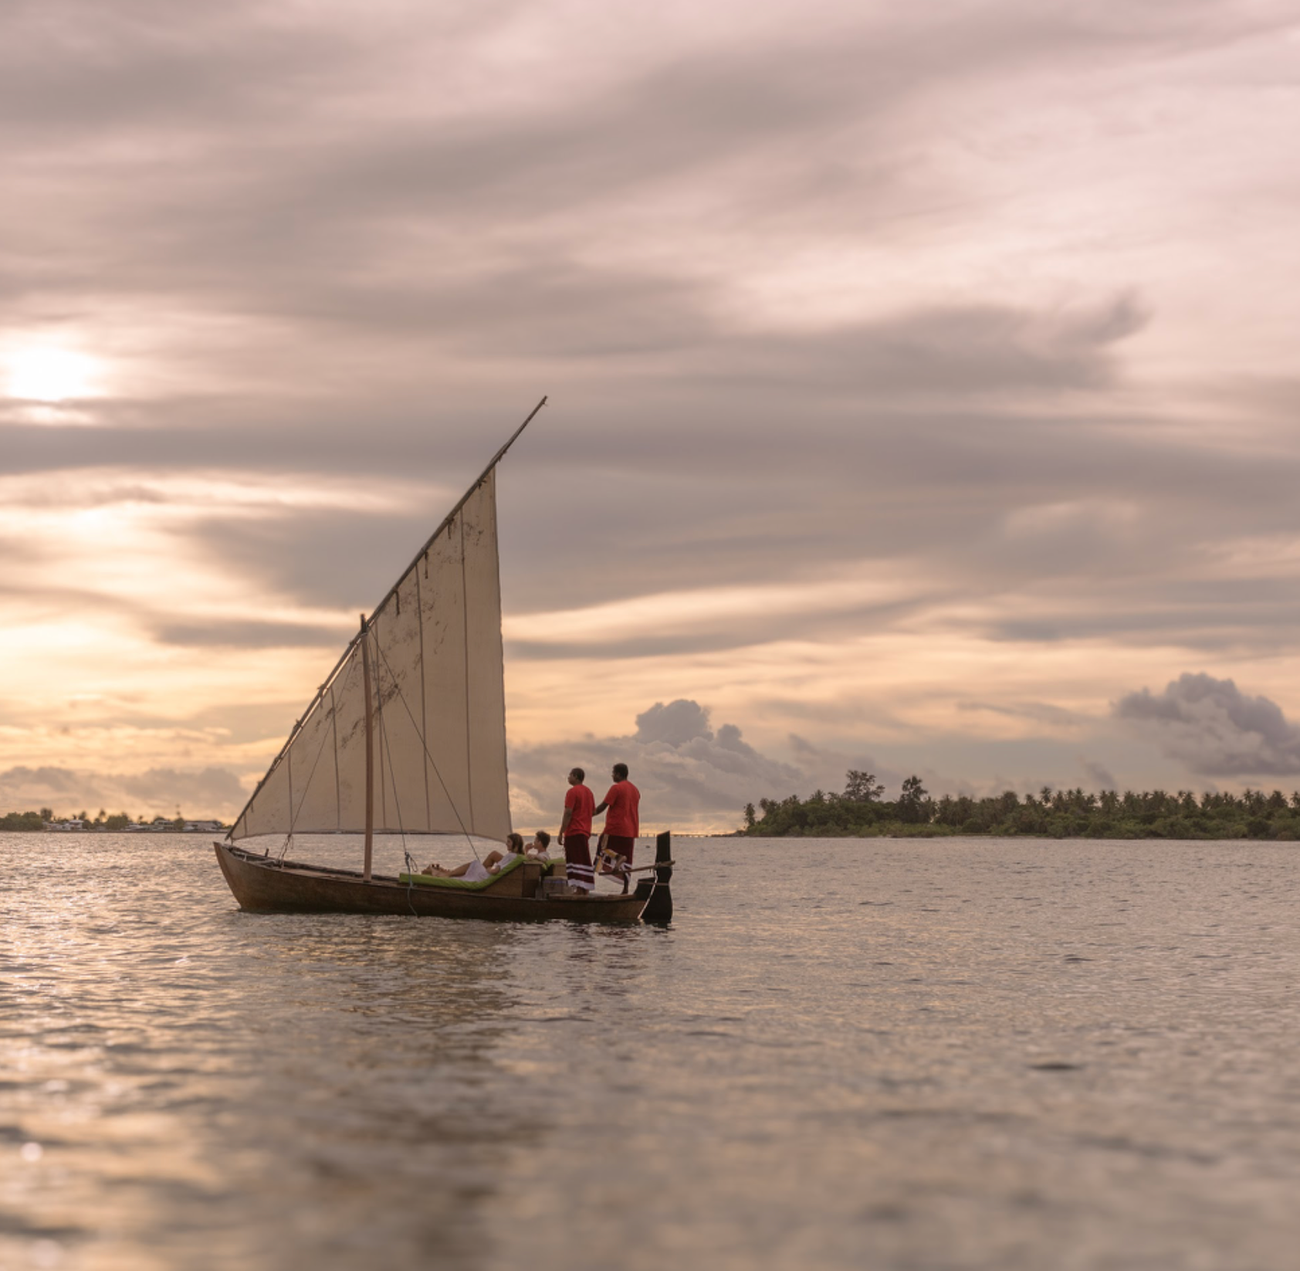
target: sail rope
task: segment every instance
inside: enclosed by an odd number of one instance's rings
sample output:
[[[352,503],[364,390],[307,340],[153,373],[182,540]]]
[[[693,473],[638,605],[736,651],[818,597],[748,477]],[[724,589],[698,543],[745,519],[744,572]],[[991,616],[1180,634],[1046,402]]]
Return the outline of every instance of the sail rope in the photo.
[[[414,865],[407,844],[394,765],[390,761],[388,768],[401,841],[402,852],[406,866],[406,898],[408,906],[413,916],[418,916],[412,900]],[[386,723],[382,707],[383,701],[382,682],[376,666],[376,684],[377,714],[382,747],[392,756],[392,747],[387,734]],[[400,687],[393,676],[395,693],[401,698]]]
[[[394,693],[405,709],[415,734],[420,740],[426,760],[436,777],[476,860],[481,860],[475,844],[430,752],[425,738],[415,719],[408,702],[380,644],[376,639],[375,647],[384,666],[388,668],[393,684]],[[401,815],[399,806],[398,813],[400,823]],[[379,713],[382,721],[382,709]]]
[[[290,798],[290,822],[284,843],[281,848],[279,858],[282,861],[292,840],[297,819],[302,809],[325,747],[326,740],[331,736],[327,729],[322,729],[322,738],[308,775],[307,780],[303,787],[296,811]],[[348,667],[342,687],[346,688],[347,678],[355,671],[355,661]],[[332,705],[329,709],[332,717],[334,710]]]
[[[331,690],[337,676],[344,667],[357,644],[355,636],[349,643],[320,687],[312,701],[291,730],[280,750],[248,799],[227,833],[226,840],[231,842],[234,831],[245,818],[260,794],[301,732],[306,722],[313,714],[324,698],[326,691]]]

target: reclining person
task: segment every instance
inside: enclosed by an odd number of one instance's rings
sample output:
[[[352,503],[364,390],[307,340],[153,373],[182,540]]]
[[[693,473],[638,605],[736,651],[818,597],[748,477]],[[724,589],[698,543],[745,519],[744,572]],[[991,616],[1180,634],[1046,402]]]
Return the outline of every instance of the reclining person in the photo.
[[[422,873],[445,878],[462,878],[468,881],[482,881],[497,873],[524,853],[523,837],[517,833],[510,833],[505,840],[506,851],[493,849],[481,860],[475,859],[453,869],[445,869],[435,862],[426,866]]]

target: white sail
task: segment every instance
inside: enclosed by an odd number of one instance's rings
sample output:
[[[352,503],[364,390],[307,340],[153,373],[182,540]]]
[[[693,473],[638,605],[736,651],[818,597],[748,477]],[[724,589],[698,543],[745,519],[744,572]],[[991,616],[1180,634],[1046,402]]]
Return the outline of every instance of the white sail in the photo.
[[[504,683],[494,466],[476,485],[381,604],[321,690],[231,830],[230,839],[269,834],[366,831],[366,729],[362,642],[367,640],[372,688],[373,830],[378,833],[465,833],[500,839],[510,831],[506,757]]]

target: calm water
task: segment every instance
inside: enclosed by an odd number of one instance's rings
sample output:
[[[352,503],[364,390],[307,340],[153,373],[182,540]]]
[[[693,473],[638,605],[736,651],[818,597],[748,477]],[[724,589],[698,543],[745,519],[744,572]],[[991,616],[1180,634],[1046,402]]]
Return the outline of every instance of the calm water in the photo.
[[[1064,843],[1002,840],[678,843],[677,920],[669,930],[519,927],[396,918],[257,916],[238,913],[200,836],[0,836],[0,1268],[350,1268],[354,1267],[611,1268],[1296,1268],[1300,1239],[1300,846],[1250,843]]]

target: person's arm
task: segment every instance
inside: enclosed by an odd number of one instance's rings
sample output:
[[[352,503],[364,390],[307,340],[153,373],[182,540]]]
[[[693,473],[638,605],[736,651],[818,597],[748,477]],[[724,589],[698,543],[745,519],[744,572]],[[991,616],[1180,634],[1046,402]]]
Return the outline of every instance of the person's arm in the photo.
[[[609,805],[603,801],[596,806],[593,812],[593,816],[603,813]]]
[[[572,819],[573,811],[572,807],[566,804],[563,814],[558,833],[558,838],[562,844],[568,827]]]

